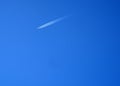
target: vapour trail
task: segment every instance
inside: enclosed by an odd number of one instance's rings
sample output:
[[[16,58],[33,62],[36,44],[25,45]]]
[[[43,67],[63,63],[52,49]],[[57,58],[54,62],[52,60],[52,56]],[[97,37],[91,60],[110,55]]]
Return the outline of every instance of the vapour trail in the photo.
[[[37,29],[42,29],[52,25],[60,21],[65,19],[67,17],[65,16],[66,17],[61,17],[59,18],[46,23],[38,27]]]

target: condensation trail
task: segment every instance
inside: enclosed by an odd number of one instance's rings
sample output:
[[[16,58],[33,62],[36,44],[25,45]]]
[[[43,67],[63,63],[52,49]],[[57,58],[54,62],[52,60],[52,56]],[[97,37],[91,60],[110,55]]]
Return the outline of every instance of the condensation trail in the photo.
[[[37,29],[42,29],[52,25],[66,18],[66,16],[62,17],[61,17],[52,21],[46,23],[38,27]]]

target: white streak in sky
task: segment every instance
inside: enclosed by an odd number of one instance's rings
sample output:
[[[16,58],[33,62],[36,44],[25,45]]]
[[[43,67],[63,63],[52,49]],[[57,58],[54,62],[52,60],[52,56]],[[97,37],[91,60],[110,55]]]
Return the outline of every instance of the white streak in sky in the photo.
[[[38,29],[42,29],[54,24],[60,21],[65,19],[67,17],[65,16],[66,17],[61,17],[52,21],[49,22],[42,25],[37,28]]]

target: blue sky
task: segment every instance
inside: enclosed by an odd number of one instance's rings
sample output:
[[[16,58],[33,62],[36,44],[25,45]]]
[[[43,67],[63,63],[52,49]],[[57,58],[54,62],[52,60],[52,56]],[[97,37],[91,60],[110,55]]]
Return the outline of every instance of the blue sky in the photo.
[[[0,3],[0,86],[119,86],[120,84],[119,78],[120,66],[119,60],[120,54],[120,38],[119,40],[120,34],[120,11],[119,13],[120,7],[120,1],[116,0],[83,0],[1,0]],[[70,16],[65,19],[45,28],[38,30],[37,28],[45,23],[58,18],[64,17],[65,16]]]

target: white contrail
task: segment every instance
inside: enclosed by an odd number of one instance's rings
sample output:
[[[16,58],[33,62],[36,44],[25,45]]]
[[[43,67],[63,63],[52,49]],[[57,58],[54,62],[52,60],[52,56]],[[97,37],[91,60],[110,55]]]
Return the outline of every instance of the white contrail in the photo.
[[[66,15],[65,17],[61,17],[52,21],[49,22],[42,25],[37,28],[38,29],[42,29],[54,24],[66,18]]]

